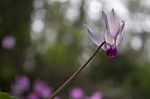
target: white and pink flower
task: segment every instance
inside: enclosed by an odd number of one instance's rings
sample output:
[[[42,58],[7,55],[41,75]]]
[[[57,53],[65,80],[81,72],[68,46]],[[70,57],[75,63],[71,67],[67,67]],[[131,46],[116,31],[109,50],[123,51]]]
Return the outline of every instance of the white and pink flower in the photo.
[[[112,9],[111,12],[110,18],[109,16],[108,18],[104,11],[102,11],[102,18],[104,22],[106,29],[104,37],[103,37],[99,34],[94,32],[86,25],[85,25],[88,31],[89,36],[93,43],[97,45],[98,46],[100,46],[102,42],[106,41],[104,42],[106,42],[104,46],[102,47],[104,51],[105,51],[107,56],[111,57],[115,57],[117,54],[117,47],[120,43],[122,41],[123,35],[123,30],[125,25],[125,21],[124,20],[120,20],[116,15],[114,9]]]

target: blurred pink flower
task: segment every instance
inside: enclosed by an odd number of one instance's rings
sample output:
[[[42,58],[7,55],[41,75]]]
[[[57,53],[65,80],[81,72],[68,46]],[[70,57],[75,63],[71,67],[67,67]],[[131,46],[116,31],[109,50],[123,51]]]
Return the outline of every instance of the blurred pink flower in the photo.
[[[47,99],[51,94],[52,92],[50,88],[42,81],[41,80],[37,80],[37,82],[36,80],[33,86],[34,91],[40,95],[42,97]]]
[[[55,99],[61,99],[61,98],[57,96],[55,97],[53,98]]]
[[[40,98],[37,93],[33,92],[29,94],[27,98],[28,99],[40,99]]]
[[[2,42],[1,43],[3,48],[9,50],[13,49],[15,45],[16,40],[15,39],[13,36],[5,36],[2,40]]]
[[[92,96],[91,95],[90,99],[102,99],[102,95],[103,96],[101,92],[97,91],[95,92],[94,92]]]
[[[21,94],[25,91],[29,89],[30,83],[30,81],[28,77],[24,75],[23,75],[16,77],[15,82],[12,86],[12,94],[16,95],[20,95]]]
[[[123,35],[123,30],[125,25],[125,21],[123,20],[119,20],[119,19],[116,15],[114,9],[112,9],[111,12],[111,14],[109,18],[108,19],[105,13],[105,12],[102,11],[102,18],[104,22],[106,29],[104,39],[101,35],[94,32],[89,28],[87,27],[89,26],[85,25],[88,31],[90,39],[92,40],[92,42],[98,46],[100,46],[102,42],[106,41],[105,42],[107,43],[103,46],[104,51],[105,51],[107,56],[111,57],[115,57],[117,54],[117,48],[116,48],[120,43],[122,41]]]
[[[19,86],[25,89],[28,89],[30,82],[28,77],[24,75],[20,75],[22,76],[18,76],[16,79],[16,84],[21,85]]]
[[[71,89],[69,92],[70,99],[83,99],[84,95],[84,93],[82,89],[78,87]]]

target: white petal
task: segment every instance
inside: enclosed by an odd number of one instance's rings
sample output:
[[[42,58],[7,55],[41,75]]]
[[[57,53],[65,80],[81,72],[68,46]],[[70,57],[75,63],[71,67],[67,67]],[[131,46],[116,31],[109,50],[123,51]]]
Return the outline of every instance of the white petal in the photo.
[[[105,32],[105,39],[106,43],[110,43],[108,44],[114,45],[115,44],[115,40],[113,36],[108,32]]]
[[[115,13],[114,9],[112,9],[111,12],[110,21],[109,19],[110,23],[109,21],[110,30],[111,32],[110,33],[114,36],[115,36],[120,26],[119,20]]]
[[[122,32],[123,30],[125,25],[125,21],[123,19],[121,22],[120,29],[120,33],[124,33]]]
[[[121,24],[121,25],[118,30],[114,38],[115,38],[116,40],[118,35],[124,33],[121,31],[123,31],[125,24],[125,23],[122,19]]]
[[[123,31],[125,24],[125,22],[123,20],[121,21],[122,23],[115,37],[116,45],[117,47],[119,45],[123,38]]]
[[[92,42],[98,46],[101,45],[102,42],[104,41],[101,35],[93,32],[90,28],[89,29],[87,25],[85,25],[87,29],[89,36],[89,37],[92,41]]]
[[[123,34],[119,34],[117,37],[116,42],[116,47],[122,42],[123,38]]]
[[[106,26],[107,33],[108,32],[110,32],[109,24],[108,23],[108,19],[104,11],[102,11],[102,18],[104,22],[104,23]]]

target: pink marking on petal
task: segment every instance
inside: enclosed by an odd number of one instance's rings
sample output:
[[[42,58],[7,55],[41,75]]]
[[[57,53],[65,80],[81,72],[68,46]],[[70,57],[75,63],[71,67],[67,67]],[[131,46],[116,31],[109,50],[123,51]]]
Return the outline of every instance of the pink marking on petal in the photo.
[[[116,56],[117,54],[117,49],[112,47],[111,46],[108,50],[107,48],[106,55],[112,58]]]

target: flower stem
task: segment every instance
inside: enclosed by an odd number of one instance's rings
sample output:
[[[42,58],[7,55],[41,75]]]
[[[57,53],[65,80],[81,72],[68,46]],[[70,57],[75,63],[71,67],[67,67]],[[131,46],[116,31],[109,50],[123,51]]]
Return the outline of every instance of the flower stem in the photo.
[[[58,93],[59,92],[65,87],[68,83],[80,73],[87,65],[94,57],[100,49],[106,42],[103,42],[92,55],[85,63],[85,64],[78,68],[70,77],[66,80],[65,81],[62,85],[61,84],[59,88],[58,86],[58,89],[51,95],[49,99],[53,99]]]

